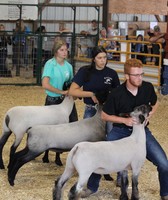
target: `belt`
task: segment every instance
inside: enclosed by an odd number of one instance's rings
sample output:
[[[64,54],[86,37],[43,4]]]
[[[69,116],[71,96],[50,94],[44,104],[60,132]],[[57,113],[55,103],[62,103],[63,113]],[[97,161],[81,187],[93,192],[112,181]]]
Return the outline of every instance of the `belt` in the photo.
[[[47,99],[50,101],[63,100],[64,99],[64,95],[60,95],[62,96],[56,97],[47,96]]]
[[[96,109],[97,104],[94,105],[90,104],[86,104],[86,107],[91,108],[95,108]]]

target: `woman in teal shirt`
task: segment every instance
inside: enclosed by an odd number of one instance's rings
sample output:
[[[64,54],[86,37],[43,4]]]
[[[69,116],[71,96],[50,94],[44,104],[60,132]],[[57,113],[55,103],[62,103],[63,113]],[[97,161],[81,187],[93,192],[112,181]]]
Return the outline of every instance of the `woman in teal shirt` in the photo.
[[[46,98],[45,105],[51,105],[60,104],[68,93],[68,88],[66,87],[65,89],[65,84],[66,86],[70,84],[73,77],[73,72],[72,65],[68,62],[66,60],[68,54],[68,50],[66,42],[63,40],[57,40],[54,44],[53,51],[54,55],[53,58],[49,59],[45,64],[42,76],[42,87],[44,88],[47,95]],[[73,122],[78,120],[78,117],[76,109],[75,104],[74,105],[71,115],[70,113],[69,122]],[[59,156],[59,153],[57,153],[56,160],[56,164],[61,165],[62,165],[62,163]],[[48,154],[46,153],[43,159],[44,162],[49,162],[48,159]]]

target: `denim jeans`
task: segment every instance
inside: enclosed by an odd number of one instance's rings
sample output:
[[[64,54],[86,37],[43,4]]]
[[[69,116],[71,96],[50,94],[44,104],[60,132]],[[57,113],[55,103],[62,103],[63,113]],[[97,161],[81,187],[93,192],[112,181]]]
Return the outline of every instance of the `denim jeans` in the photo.
[[[160,190],[160,196],[164,196],[168,195],[168,161],[166,155],[164,151],[160,145],[151,133],[149,129],[147,128],[145,128],[146,134],[146,141],[147,155],[147,159],[154,164],[157,168],[159,176]],[[112,141],[124,138],[125,137],[127,137],[132,134],[130,133],[133,132],[129,129],[125,128],[113,127],[113,128],[109,134],[107,136],[107,141]],[[98,188],[100,179],[98,174],[92,174],[89,180],[88,187],[90,189],[95,192]]]
[[[89,118],[95,115],[96,113],[96,108],[94,106],[90,105],[85,105],[84,115],[83,118],[86,119],[84,118]]]

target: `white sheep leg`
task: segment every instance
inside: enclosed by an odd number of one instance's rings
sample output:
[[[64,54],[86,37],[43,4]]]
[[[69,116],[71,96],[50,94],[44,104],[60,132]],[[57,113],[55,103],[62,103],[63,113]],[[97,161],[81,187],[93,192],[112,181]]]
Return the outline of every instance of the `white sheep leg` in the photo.
[[[139,200],[139,196],[138,185],[138,175],[133,175],[132,178],[132,191],[131,200]]]
[[[53,190],[53,200],[60,200],[62,196],[62,191],[65,184],[73,175],[75,171],[75,168],[71,167],[72,168],[65,168],[64,172],[61,176],[61,177],[58,178],[55,182],[55,186]]]
[[[84,186],[86,186],[86,185],[91,174],[88,175],[88,173],[79,173],[79,177],[78,182],[74,184],[72,188],[70,190],[68,195],[69,199],[70,200],[78,200],[80,198],[82,190],[83,190]]]
[[[139,196],[138,185],[138,179],[140,172],[140,171],[142,167],[142,162],[138,162],[137,160],[137,162],[133,164],[132,162],[132,191],[131,200],[139,200]],[[145,151],[144,153],[146,154]]]
[[[120,200],[128,200],[127,189],[128,191],[128,183],[129,185],[128,178],[128,172],[125,170],[119,173],[121,173],[121,191]]]

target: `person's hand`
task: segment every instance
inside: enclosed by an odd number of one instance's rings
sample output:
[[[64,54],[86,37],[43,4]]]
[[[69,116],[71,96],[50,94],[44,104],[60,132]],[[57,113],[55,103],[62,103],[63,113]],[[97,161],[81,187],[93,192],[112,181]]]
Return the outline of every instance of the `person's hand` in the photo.
[[[145,126],[148,124],[149,120],[153,114],[155,112],[151,111],[150,110],[148,117],[147,117],[145,122]]]
[[[95,104],[99,104],[99,102],[95,95],[91,97],[93,101]]]
[[[68,90],[63,90],[61,94],[67,96],[68,94]]]
[[[131,127],[135,124],[137,124],[137,120],[135,118],[131,117],[127,118],[125,118],[125,120],[124,124],[128,126],[132,126]]]

